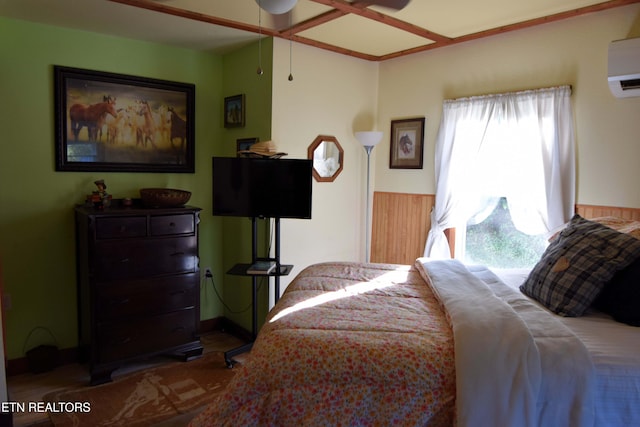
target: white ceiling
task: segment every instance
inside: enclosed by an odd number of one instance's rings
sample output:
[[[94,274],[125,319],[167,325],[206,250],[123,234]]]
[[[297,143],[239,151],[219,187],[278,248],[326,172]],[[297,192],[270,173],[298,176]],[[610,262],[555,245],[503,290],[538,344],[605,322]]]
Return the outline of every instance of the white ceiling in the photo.
[[[290,14],[275,16],[260,11],[255,0],[0,0],[0,15],[18,19],[213,52],[222,53],[257,40],[259,35],[281,37],[348,55],[370,60],[382,60],[527,27],[638,2],[639,0],[479,0],[413,0],[401,11],[366,6],[365,1],[325,0],[299,0]]]

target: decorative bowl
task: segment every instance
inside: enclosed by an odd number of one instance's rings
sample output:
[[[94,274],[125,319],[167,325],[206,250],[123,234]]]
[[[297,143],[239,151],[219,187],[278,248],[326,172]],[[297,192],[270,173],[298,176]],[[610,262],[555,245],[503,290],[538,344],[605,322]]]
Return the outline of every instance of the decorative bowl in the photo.
[[[178,207],[187,203],[191,196],[191,192],[183,190],[166,188],[144,188],[140,190],[141,201],[144,205],[152,207]]]

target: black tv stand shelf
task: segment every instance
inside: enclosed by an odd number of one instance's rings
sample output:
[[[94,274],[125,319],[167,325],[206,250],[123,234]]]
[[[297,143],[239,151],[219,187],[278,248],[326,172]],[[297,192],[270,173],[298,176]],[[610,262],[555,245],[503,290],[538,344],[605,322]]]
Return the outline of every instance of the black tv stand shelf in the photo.
[[[278,302],[280,294],[280,277],[288,275],[291,271],[294,265],[288,265],[280,264],[280,218],[274,218],[275,226],[275,249],[273,258],[261,258],[257,256],[257,217],[252,217],[252,263],[236,263],[232,268],[227,271],[227,274],[252,277],[252,321],[251,342],[223,353],[227,367],[232,368],[236,362],[232,359],[237,355],[250,351],[257,335],[257,299],[258,281],[260,277],[266,277],[268,281],[272,276],[274,279],[275,302]],[[247,273],[247,270],[257,261],[263,261],[263,260],[276,262],[276,269],[268,274],[255,274]]]

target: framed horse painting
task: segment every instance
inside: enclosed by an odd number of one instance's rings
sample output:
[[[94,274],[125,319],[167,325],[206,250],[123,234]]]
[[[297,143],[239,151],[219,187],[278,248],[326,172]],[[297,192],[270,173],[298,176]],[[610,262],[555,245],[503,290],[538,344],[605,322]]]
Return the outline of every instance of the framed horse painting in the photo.
[[[390,158],[389,167],[393,169],[423,169],[424,133],[425,117],[398,120],[392,120],[391,125]]]
[[[191,84],[58,66],[54,66],[55,135],[56,171],[159,172],[195,173],[195,86]]]

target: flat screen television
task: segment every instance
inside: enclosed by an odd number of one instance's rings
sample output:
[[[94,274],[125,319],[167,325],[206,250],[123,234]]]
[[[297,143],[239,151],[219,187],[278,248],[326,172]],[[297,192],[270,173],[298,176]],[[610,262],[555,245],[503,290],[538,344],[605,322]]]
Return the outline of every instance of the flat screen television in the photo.
[[[212,162],[213,190],[213,215],[264,218],[292,218],[311,219],[312,191],[312,161],[304,159],[271,159],[232,157],[213,157]]]

